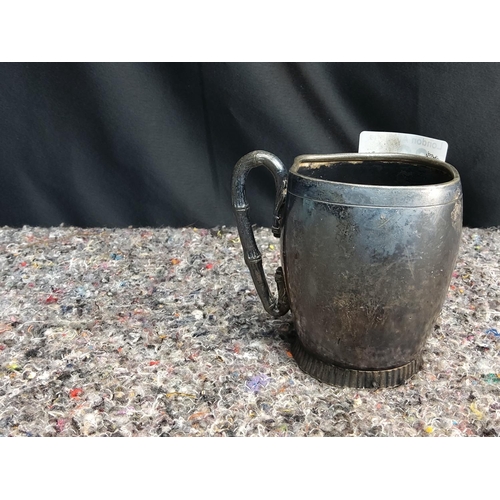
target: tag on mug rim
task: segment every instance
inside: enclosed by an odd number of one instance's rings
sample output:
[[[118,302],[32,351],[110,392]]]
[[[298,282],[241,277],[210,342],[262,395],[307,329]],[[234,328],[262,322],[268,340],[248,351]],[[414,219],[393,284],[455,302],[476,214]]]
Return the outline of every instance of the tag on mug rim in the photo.
[[[402,133],[373,131],[363,131],[360,135],[358,153],[402,153],[419,155],[437,159],[445,162],[448,148],[448,143],[445,141],[418,135]]]

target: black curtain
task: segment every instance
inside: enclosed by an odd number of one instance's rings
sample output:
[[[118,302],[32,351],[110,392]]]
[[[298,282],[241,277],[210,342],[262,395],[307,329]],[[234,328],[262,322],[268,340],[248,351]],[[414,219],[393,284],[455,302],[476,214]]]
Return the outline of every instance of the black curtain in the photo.
[[[298,154],[357,152],[359,133],[364,130],[380,130],[418,134],[448,141],[448,161],[461,172],[464,192],[464,224],[474,227],[500,225],[500,204],[498,200],[500,144],[500,64],[493,63],[67,63],[0,63],[0,225],[20,226],[26,225],[127,226],[187,226],[209,227],[234,224],[230,196],[231,171],[239,158],[251,150],[262,149],[276,153],[288,167]],[[251,172],[248,189],[254,223],[267,226],[272,223],[273,179],[262,169]]]

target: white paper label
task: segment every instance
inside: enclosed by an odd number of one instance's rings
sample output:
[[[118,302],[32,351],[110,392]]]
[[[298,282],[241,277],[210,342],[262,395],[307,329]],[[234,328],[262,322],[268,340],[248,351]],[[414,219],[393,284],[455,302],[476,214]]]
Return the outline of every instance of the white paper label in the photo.
[[[390,132],[364,131],[360,133],[359,148],[358,153],[401,153],[421,155],[445,161],[448,148],[448,143],[444,141],[417,135]]]

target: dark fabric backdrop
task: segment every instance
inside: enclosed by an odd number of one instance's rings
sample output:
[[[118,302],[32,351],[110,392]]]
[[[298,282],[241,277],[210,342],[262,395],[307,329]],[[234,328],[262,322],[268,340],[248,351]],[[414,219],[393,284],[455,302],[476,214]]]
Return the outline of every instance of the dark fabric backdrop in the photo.
[[[458,169],[463,179],[465,224],[476,227],[500,225],[499,187],[500,183],[500,64],[492,63],[157,63],[68,63],[64,64],[0,63],[0,225],[20,226],[25,225],[130,226],[197,226],[234,225],[229,192],[232,170],[239,157],[255,149],[269,150],[279,156],[288,167],[298,154],[350,152],[357,151],[359,134],[365,129],[413,133],[448,141],[448,161]],[[263,169],[251,172],[248,189],[254,223],[270,226],[275,188],[270,175]]]

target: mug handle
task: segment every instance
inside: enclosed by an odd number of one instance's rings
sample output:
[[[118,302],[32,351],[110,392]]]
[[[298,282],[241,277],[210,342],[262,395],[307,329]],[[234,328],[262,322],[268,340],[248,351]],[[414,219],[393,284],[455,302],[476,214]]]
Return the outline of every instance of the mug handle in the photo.
[[[265,151],[254,151],[242,157],[235,166],[232,179],[232,201],[239,234],[244,253],[245,262],[249,269],[258,294],[266,311],[275,318],[287,313],[289,309],[289,304],[286,290],[283,270],[281,266],[276,269],[275,278],[278,290],[278,298],[273,298],[262,266],[262,256],[256,244],[249,216],[249,206],[247,201],[245,186],[249,171],[256,167],[263,166],[270,171],[274,178],[276,187],[276,198],[272,231],[275,237],[280,238],[287,190],[287,172],[283,164],[277,156]]]

